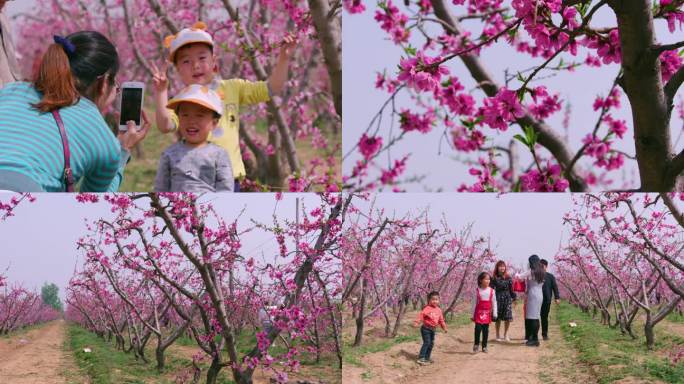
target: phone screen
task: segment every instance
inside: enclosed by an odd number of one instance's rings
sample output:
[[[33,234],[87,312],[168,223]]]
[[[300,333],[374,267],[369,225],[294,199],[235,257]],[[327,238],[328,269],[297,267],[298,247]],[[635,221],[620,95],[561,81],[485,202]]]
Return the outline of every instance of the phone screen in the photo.
[[[124,88],[122,91],[121,112],[120,119],[120,125],[126,125],[126,122],[131,120],[135,121],[136,125],[140,127],[141,111],[141,103],[143,95],[143,91],[142,88]]]

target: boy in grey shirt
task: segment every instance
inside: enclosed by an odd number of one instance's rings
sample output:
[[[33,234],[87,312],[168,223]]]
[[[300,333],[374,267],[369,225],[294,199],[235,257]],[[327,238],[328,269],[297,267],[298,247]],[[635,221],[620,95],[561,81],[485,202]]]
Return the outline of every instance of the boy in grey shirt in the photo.
[[[155,181],[155,191],[162,192],[189,192],[198,193],[209,192],[232,191],[234,183],[232,168],[229,157],[225,150],[207,140],[209,134],[217,125],[223,111],[221,99],[216,93],[205,86],[194,84],[185,88],[173,99],[169,101],[167,108],[175,109],[179,119],[179,132],[182,139],[165,150],[161,157]]]

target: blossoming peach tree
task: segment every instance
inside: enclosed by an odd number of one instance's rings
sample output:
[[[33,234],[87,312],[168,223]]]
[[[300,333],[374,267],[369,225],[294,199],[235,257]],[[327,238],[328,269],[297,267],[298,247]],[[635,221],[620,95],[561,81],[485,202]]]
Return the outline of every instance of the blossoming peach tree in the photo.
[[[241,145],[248,174],[243,186],[245,190],[269,189],[298,191],[313,190],[339,191],[339,145],[328,139],[331,133],[338,134],[341,123],[341,3],[330,3],[324,0],[251,1],[163,0],[102,0],[92,1],[70,0],[38,0],[33,10],[17,16],[14,21],[19,31],[18,47],[26,74],[35,71],[40,57],[56,34],[64,35],[81,30],[97,30],[109,38],[116,46],[122,63],[121,81],[144,81],[151,89],[153,65],[161,66],[167,56],[164,51],[164,38],[194,24],[199,20],[204,21],[216,42],[220,75],[224,78],[238,77],[253,80],[266,80],[274,64],[283,37],[290,34],[297,38],[298,45],[289,65],[289,79],[283,92],[268,102],[242,112],[240,129]],[[324,155],[306,164],[302,159],[301,152],[311,147]],[[170,72],[172,93],[180,88],[178,77]],[[296,145],[295,140],[306,143]]]
[[[261,368],[279,382],[287,382],[288,374],[299,369],[301,359],[320,361],[322,354],[334,355],[341,370],[339,295],[341,290],[338,244],[346,209],[352,200],[337,194],[321,195],[314,207],[299,209],[296,220],[278,218],[275,212],[271,223],[240,224],[237,217],[229,219],[216,212],[211,203],[198,201],[198,197],[190,194],[156,194],[126,195],[104,195],[104,200],[111,205],[113,217],[103,217],[89,224],[88,234],[77,242],[84,255],[84,263],[71,280],[68,291],[68,318],[103,337],[114,338],[117,347],[133,352],[136,357],[146,361],[145,348],[149,340],[155,340],[155,357],[158,369],[165,369],[165,352],[180,336],[187,335],[197,343],[198,352],[193,361],[194,369],[179,376],[179,381],[199,380],[202,361],[207,362],[206,383],[215,383],[221,370],[227,367],[236,383],[251,383],[256,369]],[[277,245],[277,253],[263,259],[242,249],[241,237],[247,233],[260,231]],[[99,195],[78,195],[77,199],[85,203],[99,201]],[[272,348],[276,338],[280,348]]]
[[[643,318],[643,327],[647,347],[652,350],[655,345],[655,326],[676,310],[681,312],[684,298],[684,257],[682,253],[681,235],[684,228],[677,196],[665,194],[655,195],[623,193],[611,193],[599,195],[587,194],[575,197],[575,208],[565,216],[565,222],[570,228],[571,236],[564,248],[556,257],[559,281],[571,300],[585,311],[601,312],[601,322],[612,327],[620,327],[621,332],[636,338],[632,330],[636,318]],[[679,361],[684,354],[684,348],[673,346],[673,362]]]
[[[488,239],[473,234],[471,225],[466,225],[462,230],[454,232],[445,220],[433,223],[426,211],[408,213],[401,217],[392,217],[383,209],[377,208],[374,201],[368,201],[365,208],[361,205],[352,207],[350,214],[359,219],[348,220],[341,244],[343,259],[342,278],[344,282],[342,300],[356,326],[353,348],[362,344],[365,326],[379,321],[384,327],[385,337],[396,337],[405,315],[412,306],[414,310],[426,305],[426,295],[432,290],[440,292],[441,305],[445,315],[453,314],[464,293],[475,285],[475,278],[480,271],[494,261],[494,255],[490,249]]]
[[[0,272],[0,335],[7,334],[12,331],[28,326],[37,324],[55,319],[60,316],[59,312],[42,301],[40,294],[34,291],[30,291],[21,284],[16,282],[10,283],[4,272]],[[35,197],[30,194],[0,194],[0,223],[4,221],[8,218],[15,215],[15,209],[23,202],[35,202]]]
[[[458,179],[460,191],[579,191],[610,188],[650,191],[666,191],[683,188],[684,152],[675,151],[676,142],[671,136],[671,118],[675,113],[684,119],[684,100],[676,101],[675,97],[684,79],[683,41],[662,45],[658,40],[681,40],[684,23],[683,0],[510,0],[426,0],[401,2],[396,0],[344,0],[344,6],[349,15],[372,11],[386,38],[402,49],[404,55],[396,61],[397,69],[378,72],[375,86],[390,96],[343,159],[356,162],[344,178],[345,187],[356,190],[400,189],[410,156],[390,152],[398,142],[438,129],[454,154],[468,165],[469,175]],[[575,71],[579,66],[615,68],[615,78],[609,89],[597,89],[592,111],[581,112],[595,114],[595,125],[572,129],[573,134],[582,136],[582,144],[574,148],[563,134],[563,128],[567,134],[570,110],[566,108],[562,125],[551,126],[548,118],[561,112],[564,102],[558,91],[544,84],[545,74]],[[484,51],[497,49],[496,42],[512,46],[517,54],[533,63],[532,67],[506,75],[506,84],[500,84],[481,58]],[[616,16],[608,27],[595,27],[591,20],[599,10]],[[623,174],[625,161],[635,161],[639,176],[634,183]],[[656,36],[653,20],[666,20],[669,36]],[[398,107],[395,98],[400,94],[408,95],[415,101],[405,108]],[[618,110],[627,106],[631,111],[631,122],[616,117]],[[634,155],[621,150],[620,143],[635,150]],[[465,83],[475,82],[474,89],[466,89]],[[391,113],[391,123],[381,118]],[[398,129],[386,128],[398,121]]]

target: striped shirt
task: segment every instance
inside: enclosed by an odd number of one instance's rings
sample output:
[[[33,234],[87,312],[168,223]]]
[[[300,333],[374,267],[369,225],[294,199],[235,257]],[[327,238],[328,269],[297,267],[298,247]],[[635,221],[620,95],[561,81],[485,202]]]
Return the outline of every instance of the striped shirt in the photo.
[[[40,112],[32,106],[41,100],[41,95],[30,83],[19,82],[6,85],[0,92],[0,172],[7,171],[23,174],[33,180],[48,192],[66,191],[63,175],[64,171],[64,155],[62,142],[58,127],[52,114]],[[87,192],[117,191],[121,182],[125,163],[129,156],[127,151],[122,150],[119,142],[107,125],[96,105],[83,96],[75,105],[59,109],[66,131],[70,149],[70,160],[75,182],[80,182],[80,191]]]

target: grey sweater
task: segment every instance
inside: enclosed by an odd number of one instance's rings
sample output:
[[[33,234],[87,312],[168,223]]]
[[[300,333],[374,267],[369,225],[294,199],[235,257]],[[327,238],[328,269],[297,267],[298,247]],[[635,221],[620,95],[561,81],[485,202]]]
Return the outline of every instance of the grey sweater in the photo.
[[[229,191],[233,191],[234,181],[230,160],[226,151],[217,145],[210,143],[198,148],[189,147],[181,141],[170,146],[162,153],[156,177],[154,190],[158,192],[190,192],[195,193]]]

